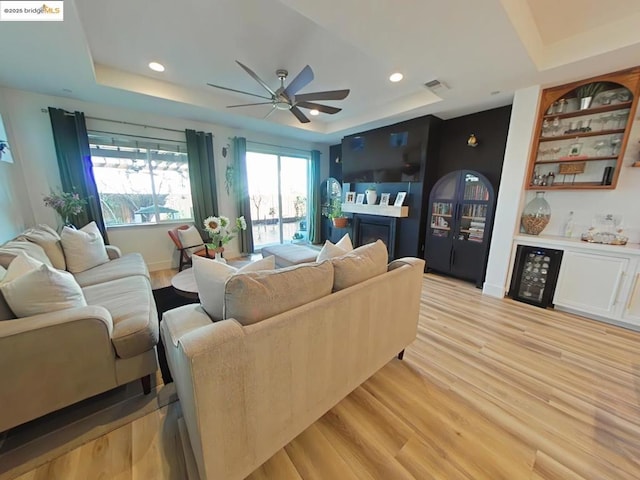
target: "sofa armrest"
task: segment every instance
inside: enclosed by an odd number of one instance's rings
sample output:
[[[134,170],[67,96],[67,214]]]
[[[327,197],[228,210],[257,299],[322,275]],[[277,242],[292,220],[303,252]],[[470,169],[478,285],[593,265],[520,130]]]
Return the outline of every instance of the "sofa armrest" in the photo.
[[[121,251],[117,246],[109,245],[105,245],[106,250],[109,258],[111,260],[119,258],[123,255]]]
[[[51,328],[55,329],[58,326],[75,322],[90,321],[94,321],[103,328],[109,339],[111,339],[113,328],[113,322],[110,313],[106,308],[99,306],[88,306],[61,310],[8,321],[0,322],[0,341],[8,337],[43,328]]]
[[[394,260],[388,264],[388,270],[386,271],[391,271],[399,268],[404,265],[408,265],[413,267],[417,267],[424,271],[425,265],[425,261],[421,259],[413,257],[405,257]]]
[[[115,363],[116,358],[111,340],[112,320],[107,310],[102,307],[81,307],[0,322],[0,382],[4,387],[0,389],[0,405],[4,406],[0,414],[0,432],[20,424],[117,386]]]

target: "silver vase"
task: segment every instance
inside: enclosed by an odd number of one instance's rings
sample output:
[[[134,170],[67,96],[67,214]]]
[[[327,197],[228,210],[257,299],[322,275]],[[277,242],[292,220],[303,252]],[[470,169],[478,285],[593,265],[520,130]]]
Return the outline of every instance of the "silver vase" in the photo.
[[[588,97],[584,97],[580,99],[580,110],[582,110],[589,109],[591,105],[593,98],[594,97],[590,96]]]

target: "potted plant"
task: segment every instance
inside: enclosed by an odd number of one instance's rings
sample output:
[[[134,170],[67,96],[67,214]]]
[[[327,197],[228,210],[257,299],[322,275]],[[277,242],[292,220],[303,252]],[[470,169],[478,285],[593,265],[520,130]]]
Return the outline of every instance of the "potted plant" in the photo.
[[[377,198],[377,193],[376,184],[372,184],[365,190],[365,194],[367,199],[367,204],[372,205],[376,204]]]
[[[348,218],[343,216],[342,207],[342,203],[340,198],[334,198],[331,202],[329,209],[328,218],[331,219],[335,227],[340,228],[345,228],[347,225]]]
[[[579,109],[582,110],[589,108],[593,99],[599,93],[603,91],[606,87],[605,83],[601,82],[593,82],[577,87],[576,90],[576,96],[579,100]]]

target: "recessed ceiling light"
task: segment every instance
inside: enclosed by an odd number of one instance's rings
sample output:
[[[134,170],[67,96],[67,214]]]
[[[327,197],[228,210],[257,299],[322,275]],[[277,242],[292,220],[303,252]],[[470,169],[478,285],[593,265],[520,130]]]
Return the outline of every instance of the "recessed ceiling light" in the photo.
[[[403,75],[402,73],[396,72],[397,73],[393,73],[389,78],[390,81],[393,82],[398,82],[402,80],[403,79]]]
[[[157,62],[151,62],[148,64],[149,68],[157,72],[164,72],[165,68],[163,65]]]
[[[309,114],[315,116],[319,115],[319,111],[316,109],[311,109],[309,112]]]

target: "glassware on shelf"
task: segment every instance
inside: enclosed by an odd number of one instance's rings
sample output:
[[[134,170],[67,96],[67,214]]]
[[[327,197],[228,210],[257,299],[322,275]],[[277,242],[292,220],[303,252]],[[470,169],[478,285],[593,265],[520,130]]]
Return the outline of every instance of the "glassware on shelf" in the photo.
[[[552,159],[557,159],[558,157],[559,152],[562,150],[562,147],[558,146],[553,146],[555,147],[551,147]]]
[[[614,128],[618,129],[622,129],[625,127],[626,123],[628,117],[630,112],[627,110],[622,110],[624,111],[620,111],[613,113],[613,118],[611,119],[615,122],[615,126]]]
[[[539,149],[539,159],[542,160],[551,153],[552,149],[547,147],[548,148],[545,148],[541,146]]]
[[[553,119],[551,130],[552,137],[553,136],[557,136],[559,133],[561,129],[561,123],[558,116]]]
[[[617,155],[618,149],[622,142],[622,137],[619,135],[615,135],[611,137],[610,136],[609,143],[611,147],[611,155],[613,156]]]
[[[603,140],[602,140],[595,142],[592,147],[595,152],[596,152],[596,156],[601,156],[600,151],[608,146],[607,142]]]
[[[555,113],[563,113],[565,110],[565,108],[567,101],[561,97],[556,104],[555,111]]]
[[[631,94],[629,90],[625,88],[625,89],[617,93],[617,100],[624,103],[624,102],[628,102],[631,98]]]
[[[545,192],[536,192],[536,196],[524,208],[521,218],[521,224],[525,233],[532,235],[539,235],[549,223],[551,213],[551,209],[549,204],[544,197]]]
[[[598,103],[601,105],[607,105],[611,104],[612,100],[616,98],[618,94],[618,92],[612,91],[606,91],[608,92],[604,92],[598,96]]]
[[[613,113],[609,113],[602,115],[599,117],[602,123],[602,127],[601,130],[607,130],[608,124],[614,117]]]
[[[545,118],[543,121],[542,126],[542,136],[548,136],[549,130],[551,125],[549,121]]]

